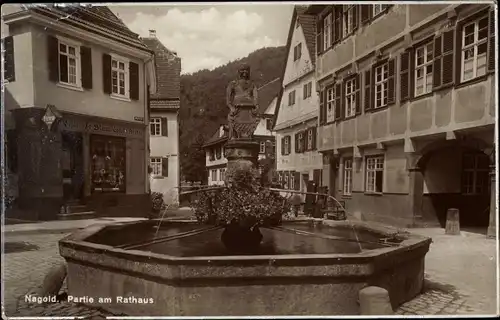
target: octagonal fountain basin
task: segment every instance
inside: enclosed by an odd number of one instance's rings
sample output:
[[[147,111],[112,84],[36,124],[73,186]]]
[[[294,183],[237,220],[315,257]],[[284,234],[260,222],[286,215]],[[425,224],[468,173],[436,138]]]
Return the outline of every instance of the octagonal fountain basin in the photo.
[[[399,241],[387,241],[396,229],[369,224],[318,220],[287,222],[276,228],[261,228],[263,240],[259,249],[243,254],[229,253],[220,240],[223,229],[198,224],[191,221],[162,221],[160,229],[156,220],[90,226],[59,241],[60,254],[66,259],[68,266],[67,284],[69,300],[101,307],[116,314],[135,316],[255,316],[274,315],[359,315],[358,291],[367,286],[378,286],[387,289],[394,308],[421,293],[424,275],[424,260],[432,239],[405,232]]]

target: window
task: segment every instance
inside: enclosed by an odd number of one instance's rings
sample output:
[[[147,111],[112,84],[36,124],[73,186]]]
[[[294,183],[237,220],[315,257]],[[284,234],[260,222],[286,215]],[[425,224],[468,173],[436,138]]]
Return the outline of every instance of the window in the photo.
[[[162,124],[161,118],[151,118],[150,121],[150,132],[151,136],[161,136],[161,122]]]
[[[221,147],[216,147],[215,151],[216,157],[217,160],[221,159],[222,155],[222,152]]]
[[[304,150],[304,134],[303,132],[299,132],[298,134],[297,141],[298,146],[297,147],[298,152],[303,152]]]
[[[353,32],[356,18],[354,10],[354,5],[343,5],[343,27],[344,25],[343,32],[343,36],[345,37]]]
[[[290,172],[289,174],[290,178],[290,182],[289,189],[292,190],[295,188],[295,181],[293,172]]]
[[[300,59],[301,58],[301,54],[302,44],[300,43],[294,47],[294,61],[296,61]]]
[[[327,111],[326,113],[327,123],[332,122],[335,120],[335,109],[334,102],[335,98],[333,85],[332,87],[327,89],[326,93],[326,97]]]
[[[268,130],[272,130],[273,126],[273,119],[268,119],[270,118],[266,119],[266,129]]]
[[[290,136],[286,136],[283,141],[284,141],[284,155],[289,155],[290,153],[290,146],[291,138]]]
[[[295,104],[295,90],[294,90],[290,92],[289,91],[288,98],[288,106],[291,106]]]
[[[366,185],[365,190],[366,192],[381,193],[383,190],[383,182],[384,160],[384,156],[378,156],[374,157],[366,157]]]
[[[350,117],[355,115],[356,109],[356,79],[354,78],[345,82],[345,117]]]
[[[489,190],[489,159],[487,155],[482,153],[468,153],[464,154],[462,166],[463,170],[462,183],[462,192],[469,195],[478,194],[486,194]]]
[[[344,195],[350,195],[352,191],[352,166],[353,162],[352,159],[344,159],[344,164],[343,173],[344,171],[343,178],[343,191]]]
[[[374,4],[373,7],[373,17],[374,17],[380,14],[386,9],[390,6],[387,4]]]
[[[307,131],[307,150],[312,150],[313,146],[313,131],[314,130],[310,129],[308,130]]]
[[[124,59],[116,57],[112,57],[112,63],[111,61],[112,71],[112,94],[128,98],[129,93],[128,72],[128,62]]]
[[[208,152],[209,159],[210,161],[214,161],[215,159],[215,153],[213,149],[209,149]]]
[[[417,96],[428,93],[432,92],[433,72],[433,54],[434,46],[432,42],[416,49],[415,54],[415,96]]]
[[[59,81],[60,83],[76,87],[81,87],[81,78],[80,61],[80,50],[79,46],[70,44],[64,41],[59,40]]]
[[[211,180],[213,181],[217,181],[217,169],[212,169],[211,172]]]
[[[126,157],[125,138],[97,135],[90,135],[90,145],[91,167],[92,180],[91,184],[93,192],[124,192],[126,184]]]
[[[220,170],[220,181],[224,181],[225,179],[225,170],[227,170],[223,168],[221,169]]]
[[[289,189],[289,175],[286,171],[284,174],[284,189]]]
[[[488,31],[488,18],[485,17],[481,19],[464,26],[462,32],[462,59],[461,57],[462,68],[461,81],[466,81],[486,74],[487,64],[487,51],[488,43],[487,45]]]
[[[383,64],[383,65],[376,67],[375,72],[375,108],[380,108],[386,106],[388,102],[388,63]]]
[[[155,157],[150,159],[150,165],[152,169],[152,175],[155,176],[162,176],[162,158],[158,157]]]
[[[266,148],[266,144],[265,141],[260,141],[259,144],[259,153],[265,153]]]
[[[332,14],[330,13],[324,18],[323,23],[323,50],[324,50],[328,49],[331,45],[331,35],[332,29],[331,31],[332,25]]]
[[[303,89],[303,98],[304,100],[310,97],[311,97],[312,93],[312,82],[308,82],[310,83],[304,84]]]

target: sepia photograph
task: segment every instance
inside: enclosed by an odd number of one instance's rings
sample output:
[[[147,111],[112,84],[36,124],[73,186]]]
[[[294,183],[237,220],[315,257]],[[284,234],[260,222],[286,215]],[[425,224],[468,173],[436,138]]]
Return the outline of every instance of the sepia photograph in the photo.
[[[428,317],[500,317],[500,280],[498,228],[498,9],[496,1],[379,1],[80,3],[8,3],[1,6],[2,91],[1,96],[1,272],[2,319],[44,318],[131,319],[251,317],[255,318]]]

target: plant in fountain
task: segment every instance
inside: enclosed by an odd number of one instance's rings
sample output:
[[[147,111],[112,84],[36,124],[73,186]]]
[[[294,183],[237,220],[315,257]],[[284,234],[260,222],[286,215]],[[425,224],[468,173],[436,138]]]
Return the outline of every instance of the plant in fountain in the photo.
[[[283,214],[290,210],[289,204],[284,197],[261,186],[259,171],[253,168],[229,168],[226,174],[226,188],[219,190],[202,193],[194,206],[196,216],[200,222],[214,224],[226,227],[221,239],[228,249],[235,251],[246,251],[251,250],[260,244],[262,237],[259,227],[264,226],[275,226],[281,223]]]

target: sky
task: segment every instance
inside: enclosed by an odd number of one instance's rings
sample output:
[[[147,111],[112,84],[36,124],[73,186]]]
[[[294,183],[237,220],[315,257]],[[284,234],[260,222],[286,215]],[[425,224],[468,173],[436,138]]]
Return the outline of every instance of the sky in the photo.
[[[156,30],[156,36],[166,47],[175,52],[181,57],[182,73],[190,73],[205,69],[211,69],[243,57],[260,48],[285,45],[293,9],[293,5],[287,4],[210,3],[187,4],[183,2],[178,5],[157,3],[134,5],[109,5],[110,9],[133,31],[144,37],[149,35],[150,28]],[[19,10],[16,5],[2,5],[2,15]],[[5,37],[5,26],[2,22],[2,37]]]
[[[163,5],[155,2],[153,6],[136,5],[132,6],[115,5],[109,7],[133,31],[142,36],[148,36],[150,29],[154,29],[159,40],[168,48],[177,52],[182,59],[182,73],[190,73],[203,69],[212,69],[226,63],[246,56],[259,48],[285,45],[291,17],[294,6],[287,4],[231,4],[223,3],[206,5],[206,3],[193,5]]]

